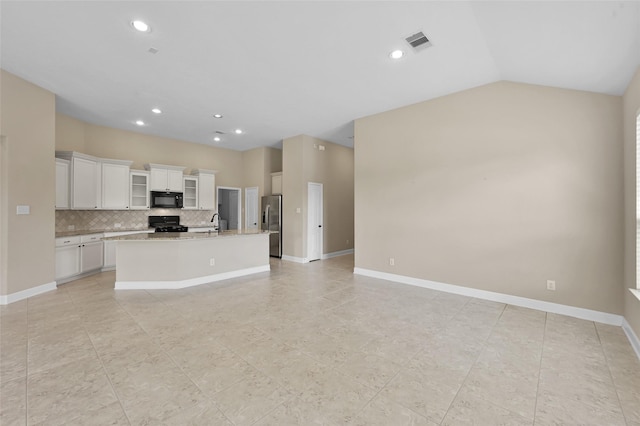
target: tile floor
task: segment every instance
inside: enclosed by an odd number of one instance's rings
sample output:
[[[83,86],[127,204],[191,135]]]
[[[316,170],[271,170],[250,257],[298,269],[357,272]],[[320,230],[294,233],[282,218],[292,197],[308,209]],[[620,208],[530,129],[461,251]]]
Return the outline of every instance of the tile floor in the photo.
[[[640,365],[621,328],[354,275],[352,255],[303,265],[272,259],[272,272],[178,291],[113,291],[114,273],[104,273],[63,285],[58,290],[1,308],[0,397],[0,425],[13,425],[357,425],[587,425],[640,425]]]

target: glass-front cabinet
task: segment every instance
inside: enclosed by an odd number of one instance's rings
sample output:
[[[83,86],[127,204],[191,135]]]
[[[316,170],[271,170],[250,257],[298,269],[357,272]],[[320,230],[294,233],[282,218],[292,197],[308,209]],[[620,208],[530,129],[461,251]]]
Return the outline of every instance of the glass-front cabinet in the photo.
[[[183,209],[198,209],[199,206],[198,201],[198,177],[194,176],[185,176],[183,179]]]
[[[149,209],[150,204],[149,201],[149,178],[150,176],[148,172],[140,171],[131,171],[130,176],[130,182],[131,186],[130,191],[130,209]]]

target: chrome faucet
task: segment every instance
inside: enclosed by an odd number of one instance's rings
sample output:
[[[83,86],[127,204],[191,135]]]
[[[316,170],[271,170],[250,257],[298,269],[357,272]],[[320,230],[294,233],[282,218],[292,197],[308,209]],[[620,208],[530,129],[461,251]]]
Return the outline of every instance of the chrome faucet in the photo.
[[[214,229],[219,232],[220,228],[219,226],[219,222],[220,216],[218,212],[214,213],[211,219],[212,224],[213,223],[217,215],[218,217],[218,224],[216,227],[214,224]]]

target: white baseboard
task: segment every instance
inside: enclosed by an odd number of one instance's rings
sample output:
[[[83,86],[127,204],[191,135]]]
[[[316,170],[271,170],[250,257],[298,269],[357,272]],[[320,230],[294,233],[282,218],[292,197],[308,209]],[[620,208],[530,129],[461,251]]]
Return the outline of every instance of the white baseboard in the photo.
[[[49,283],[17,292],[7,295],[0,295],[0,305],[6,305],[12,303],[31,297],[54,290],[58,287],[55,281]]]
[[[346,250],[338,251],[330,253],[322,254],[320,259],[322,260],[354,253],[354,249],[348,249]],[[301,258],[287,255],[283,255],[281,260],[284,260],[299,263],[309,263],[309,260],[306,258]]]
[[[639,360],[640,358],[640,340],[633,330],[631,326],[627,321],[627,320],[623,318],[622,328],[626,335],[628,339]]]
[[[325,259],[346,255],[354,253],[354,249],[346,249],[348,250],[343,250],[330,253],[323,254],[321,258],[324,260]]]
[[[308,260],[305,258],[301,258],[287,255],[283,255],[282,258],[282,260],[284,260],[299,263],[308,263]]]
[[[169,281],[115,281],[115,290],[148,290],[171,289],[180,289],[218,281],[245,276],[262,272],[270,272],[270,264],[233,271],[201,277],[183,280]]]
[[[517,296],[442,283],[421,279],[360,268],[354,268],[354,274],[362,275],[431,289],[456,294],[518,306],[547,312],[560,314],[586,320],[617,326],[622,326],[624,318],[620,315],[543,301]]]

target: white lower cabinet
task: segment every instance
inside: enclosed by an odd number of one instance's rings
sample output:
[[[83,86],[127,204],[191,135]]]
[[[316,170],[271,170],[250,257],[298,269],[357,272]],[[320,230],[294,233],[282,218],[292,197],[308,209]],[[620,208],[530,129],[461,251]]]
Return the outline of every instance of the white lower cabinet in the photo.
[[[103,249],[102,234],[93,234],[80,236],[56,238],[56,280],[66,279],[102,268],[103,262]]]
[[[102,235],[98,236],[95,242],[96,235],[87,235],[82,237],[83,238],[82,245],[80,252],[80,259],[82,268],[80,272],[82,273],[102,268],[102,250],[103,248]]]
[[[80,274],[81,268],[80,259],[81,245],[79,236],[75,237],[59,238],[56,239],[56,271],[55,276],[56,280]]]

